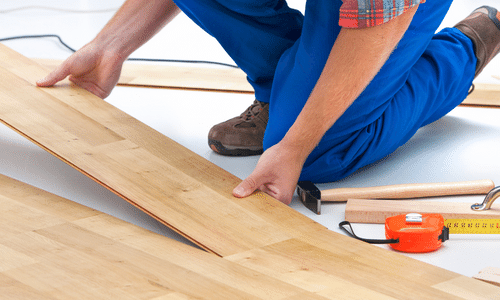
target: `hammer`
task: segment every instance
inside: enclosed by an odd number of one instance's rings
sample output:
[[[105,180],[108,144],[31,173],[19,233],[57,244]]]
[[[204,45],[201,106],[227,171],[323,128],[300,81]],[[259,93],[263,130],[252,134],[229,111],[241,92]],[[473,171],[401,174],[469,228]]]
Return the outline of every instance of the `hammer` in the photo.
[[[305,206],[317,214],[321,214],[321,202],[345,202],[349,199],[399,199],[418,198],[438,196],[463,195],[469,195],[486,194],[495,187],[493,181],[489,180],[477,180],[471,181],[440,183],[402,184],[373,187],[353,188],[340,188],[321,191],[310,181],[299,181],[297,189],[297,193]]]

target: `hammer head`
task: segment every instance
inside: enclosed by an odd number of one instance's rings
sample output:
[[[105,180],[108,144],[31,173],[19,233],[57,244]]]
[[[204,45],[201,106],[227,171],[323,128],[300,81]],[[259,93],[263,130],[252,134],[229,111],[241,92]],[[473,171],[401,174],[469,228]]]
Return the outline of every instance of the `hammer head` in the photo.
[[[312,182],[308,181],[298,181],[297,193],[299,197],[305,206],[309,209],[317,214],[321,214],[321,192]]]

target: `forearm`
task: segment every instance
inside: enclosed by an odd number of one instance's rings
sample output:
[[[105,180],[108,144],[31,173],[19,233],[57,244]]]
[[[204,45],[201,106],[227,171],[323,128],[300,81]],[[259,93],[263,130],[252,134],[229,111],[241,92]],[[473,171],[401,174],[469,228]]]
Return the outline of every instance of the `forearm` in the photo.
[[[407,29],[417,8],[415,7],[399,17],[385,24],[365,29],[342,29],[331,51],[323,71],[306,104],[293,125],[282,140],[282,144],[295,153],[299,159],[304,161],[327,131],[340,117],[368,85],[381,68]]]
[[[172,0],[145,0],[141,1],[133,0],[127,0],[109,22],[105,26],[95,38],[92,43],[102,51],[106,51],[111,52],[115,55],[120,57],[124,60],[134,51],[146,42],[177,15],[180,11]]]

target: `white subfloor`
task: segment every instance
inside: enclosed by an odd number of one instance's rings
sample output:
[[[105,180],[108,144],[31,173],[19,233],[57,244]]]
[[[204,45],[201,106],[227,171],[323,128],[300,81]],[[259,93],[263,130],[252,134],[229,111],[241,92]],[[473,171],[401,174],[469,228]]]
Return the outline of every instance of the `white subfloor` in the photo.
[[[467,108],[459,107],[440,120],[421,129],[410,141],[388,157],[339,182],[319,185],[321,189],[341,187],[358,187],[408,183],[439,182],[491,179],[500,186],[500,109]],[[223,168],[241,178],[249,176],[259,157],[239,158],[222,157],[212,152],[207,145],[207,133],[212,125],[241,113],[253,100],[253,95],[123,87],[117,87],[106,100],[126,112]],[[0,173],[4,174],[175,239],[185,240],[123,200],[1,124],[0,129]],[[10,11],[10,9],[31,5],[83,10],[92,10],[118,7],[123,0],[80,0],[68,1],[56,0],[34,1],[0,0],[0,38],[18,35],[57,34],[72,47],[79,48],[91,39],[112,16],[114,12],[94,13],[71,13],[38,8]],[[160,33],[135,53],[133,57],[205,60],[233,63],[216,41],[198,28],[185,15],[180,15]],[[500,235],[452,235],[442,248],[433,253],[408,255],[414,258],[471,277],[486,267],[500,267],[500,259],[497,254],[500,247]],[[10,41],[3,43],[30,58],[65,58],[71,54],[54,39],[32,39],[17,41]],[[324,204],[319,217],[303,207],[296,196],[290,206],[334,231],[341,232],[337,224],[344,219],[345,204]],[[480,1],[456,0],[442,26],[452,26],[478,6],[486,4],[495,6],[497,0]],[[354,224],[356,234],[368,238],[384,238],[384,225]],[[495,58],[475,82],[500,84],[492,75],[500,75],[500,58]],[[438,201],[482,202],[484,196],[442,197]],[[289,5],[303,11],[305,0],[292,0]]]

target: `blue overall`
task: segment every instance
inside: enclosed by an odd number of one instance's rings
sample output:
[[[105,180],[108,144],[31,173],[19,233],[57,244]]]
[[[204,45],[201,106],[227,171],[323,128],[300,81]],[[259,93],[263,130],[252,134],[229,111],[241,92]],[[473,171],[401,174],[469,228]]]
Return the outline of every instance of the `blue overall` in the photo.
[[[408,30],[388,60],[370,84],[328,131],[306,161],[300,179],[316,182],[331,182],[345,177],[362,167],[381,159],[409,140],[419,128],[441,118],[465,99],[475,73],[476,59],[471,40],[455,28],[447,28],[436,34],[437,29],[447,12],[453,0],[428,0],[418,8]],[[338,25],[341,0],[308,0],[304,17],[299,11],[289,8],[284,0],[176,0],[176,4],[195,22],[216,39],[244,72],[255,90],[256,100],[270,103],[270,115],[264,139],[264,149],[271,147],[282,139],[295,120],[307,100],[321,73],[341,27]]]

